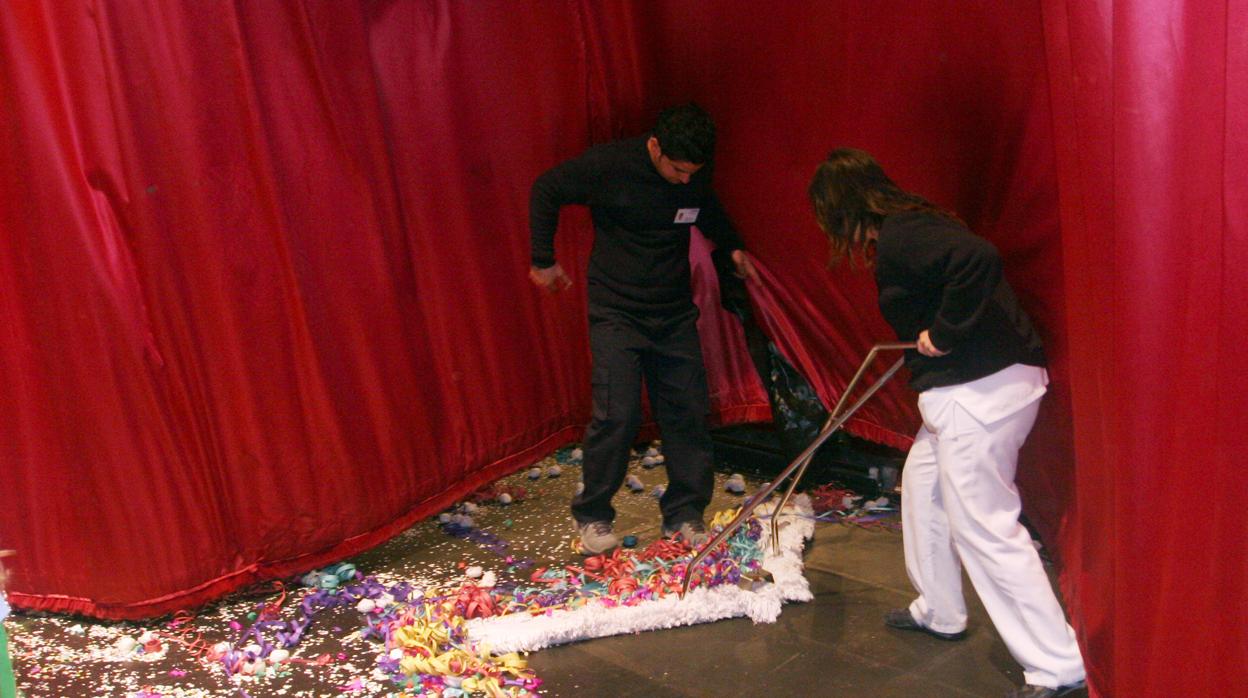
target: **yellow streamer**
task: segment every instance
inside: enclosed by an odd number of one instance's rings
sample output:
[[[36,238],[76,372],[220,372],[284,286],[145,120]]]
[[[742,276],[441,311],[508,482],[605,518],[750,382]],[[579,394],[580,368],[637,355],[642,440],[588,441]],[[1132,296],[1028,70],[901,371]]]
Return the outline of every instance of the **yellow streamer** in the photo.
[[[720,527],[726,527],[736,517],[740,510],[740,507],[722,510],[714,515],[711,524],[711,528]]]

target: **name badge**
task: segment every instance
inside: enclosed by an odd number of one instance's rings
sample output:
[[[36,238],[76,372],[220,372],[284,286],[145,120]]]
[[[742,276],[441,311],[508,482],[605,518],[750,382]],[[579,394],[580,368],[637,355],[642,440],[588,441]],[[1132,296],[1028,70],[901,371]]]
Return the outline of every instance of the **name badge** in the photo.
[[[682,208],[677,211],[674,222],[678,224],[691,223],[696,222],[700,209],[698,208]]]

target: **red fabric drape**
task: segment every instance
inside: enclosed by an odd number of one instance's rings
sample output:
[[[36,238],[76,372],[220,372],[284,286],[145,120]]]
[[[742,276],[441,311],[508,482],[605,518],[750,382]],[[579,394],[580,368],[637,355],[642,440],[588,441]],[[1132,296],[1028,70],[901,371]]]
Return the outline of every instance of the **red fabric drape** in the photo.
[[[253,581],[304,569],[366,548],[478,485],[579,434],[589,409],[583,270],[591,235],[584,210],[565,212],[558,253],[579,283],[562,296],[540,296],[527,283],[527,192],[534,175],[592,143],[644,130],[660,106],[692,98],[709,108],[721,126],[717,186],[765,273],[751,300],[773,338],[831,404],[872,342],[892,337],[877,313],[869,274],[824,268],[825,250],[803,190],[822,153],[841,143],[871,150],[902,185],[953,209],[1004,251],[1008,276],[1048,340],[1053,384],[1020,472],[1028,512],[1064,559],[1062,583],[1098,695],[1219,695],[1246,678],[1245,513],[1231,460],[1242,451],[1245,383],[1232,352],[1245,331],[1245,118],[1248,11],[1244,2],[996,2],[781,3],[762,12],[756,3],[478,2],[103,3],[42,0],[0,11],[0,325],[0,542],[19,548],[11,597],[20,606],[133,618],[192,605]],[[764,404],[733,322],[716,311],[704,240],[692,251],[716,416],[721,422],[761,418]],[[912,394],[895,382],[851,426],[867,437],[903,446],[916,425]]]
[[[583,287],[560,298],[541,298],[527,283],[527,186],[539,171],[621,128],[641,128],[625,105],[647,75],[627,42],[615,50],[601,36],[632,25],[628,7],[565,3],[115,3],[18,2],[0,13],[3,157],[0,257],[0,404],[0,539],[20,550],[10,591],[16,605],[115,617],[140,617],[193,605],[250,582],[305,569],[372,545],[465,492],[579,435],[589,409]],[[570,268],[582,268],[589,238],[584,212],[572,212],[559,245]]]
[[[1077,475],[1077,530],[1067,555],[1094,685],[1103,696],[1238,695],[1248,679],[1248,517],[1239,457],[1248,445],[1248,375],[1242,369],[1242,342],[1248,335],[1248,187],[1248,2],[1044,2],[1044,21],[1053,104],[1068,310],[1068,335]]]

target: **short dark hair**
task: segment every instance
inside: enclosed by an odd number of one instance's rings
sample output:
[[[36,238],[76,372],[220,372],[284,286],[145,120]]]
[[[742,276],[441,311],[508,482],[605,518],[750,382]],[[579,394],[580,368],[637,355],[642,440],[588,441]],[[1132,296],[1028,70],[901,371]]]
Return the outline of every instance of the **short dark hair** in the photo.
[[[657,138],[661,152],[670,159],[698,164],[704,164],[712,161],[716,139],[716,131],[714,123],[709,114],[696,103],[691,102],[686,104],[670,107],[661,112],[652,133]]]

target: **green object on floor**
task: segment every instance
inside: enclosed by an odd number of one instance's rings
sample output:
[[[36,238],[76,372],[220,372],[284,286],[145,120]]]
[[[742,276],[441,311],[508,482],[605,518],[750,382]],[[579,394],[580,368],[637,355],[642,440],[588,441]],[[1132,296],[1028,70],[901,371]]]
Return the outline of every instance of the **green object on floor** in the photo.
[[[2,622],[0,622],[0,698],[17,698],[16,686],[8,651],[8,639]]]

